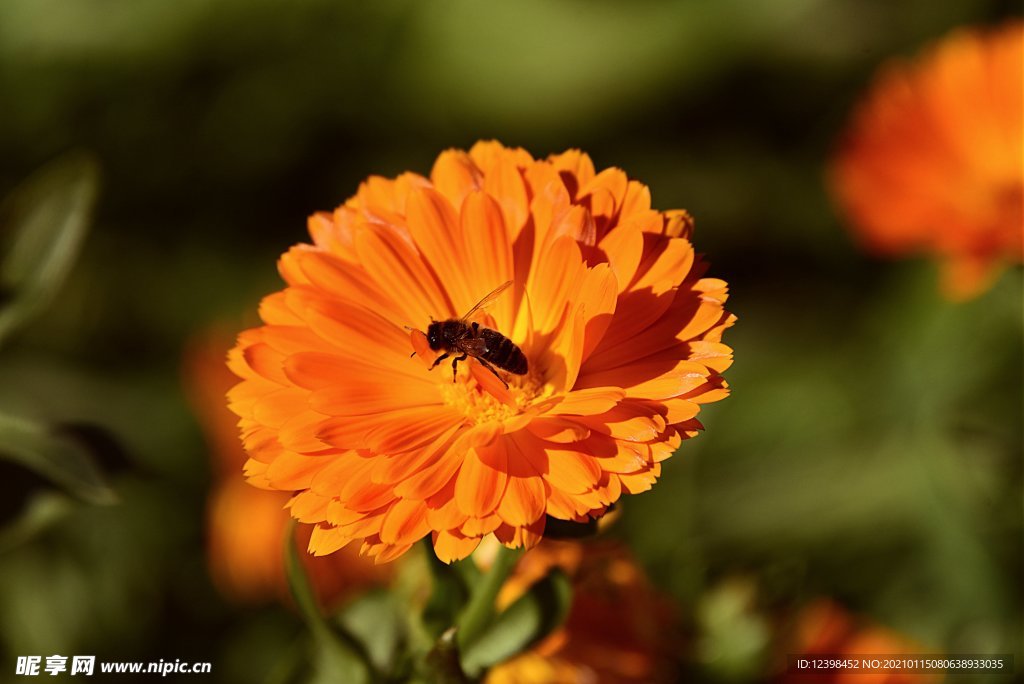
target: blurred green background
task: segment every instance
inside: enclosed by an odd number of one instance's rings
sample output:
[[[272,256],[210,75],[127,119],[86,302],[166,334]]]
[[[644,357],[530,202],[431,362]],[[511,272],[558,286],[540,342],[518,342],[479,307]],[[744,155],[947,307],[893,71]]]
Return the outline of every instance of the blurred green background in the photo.
[[[492,137],[542,156],[574,146],[648,184],[659,209],[686,207],[697,219],[696,245],[730,286],[739,324],[725,335],[737,358],[727,375],[734,396],[702,413],[707,433],[684,445],[652,492],[626,500],[614,533],[628,539],[656,583],[674,597],[690,640],[679,648],[684,668],[699,680],[757,679],[769,671],[771,629],[779,616],[818,596],[829,596],[939,652],[1022,653],[1022,277],[1017,268],[977,300],[955,306],[941,299],[930,262],[879,262],[859,252],[825,192],[824,168],[852,106],[884,58],[912,53],[957,25],[995,23],[1021,9],[1015,1],[701,0],[525,0],[513,3],[220,0],[4,0],[0,5],[0,196],[63,151],[88,149],[102,168],[102,184],[91,230],[55,301],[0,346],[0,413],[69,429],[91,450],[119,503],[74,499],[24,465],[0,460],[0,681],[13,680],[16,655],[91,654],[110,660],[209,660],[217,682],[259,681],[301,630],[299,619],[280,607],[240,608],[221,599],[206,574],[203,519],[211,472],[207,449],[181,389],[182,348],[211,322],[235,330],[254,322],[258,297],[280,287],[273,262],[289,245],[305,239],[305,217],[343,202],[369,173],[427,172],[437,152]],[[756,587],[751,605],[739,611],[715,611],[737,580]]]

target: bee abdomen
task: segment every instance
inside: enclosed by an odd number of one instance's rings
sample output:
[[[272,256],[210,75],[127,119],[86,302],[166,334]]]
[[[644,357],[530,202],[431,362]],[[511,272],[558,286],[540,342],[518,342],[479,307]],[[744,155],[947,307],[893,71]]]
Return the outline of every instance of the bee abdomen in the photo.
[[[518,346],[506,337],[495,331],[485,328],[480,331],[480,337],[484,340],[486,348],[483,358],[497,367],[514,374],[521,375],[526,374],[528,370],[528,363],[525,356]]]

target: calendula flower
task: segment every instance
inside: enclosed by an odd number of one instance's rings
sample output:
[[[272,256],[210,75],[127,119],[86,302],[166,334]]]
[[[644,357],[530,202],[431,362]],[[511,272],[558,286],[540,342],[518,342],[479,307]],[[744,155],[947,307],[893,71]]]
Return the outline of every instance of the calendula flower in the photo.
[[[259,311],[265,325],[242,333],[229,358],[232,370],[244,380],[229,393],[230,406],[240,417],[249,481],[259,487],[294,492],[290,512],[301,521],[315,525],[308,548],[315,554],[328,554],[354,541],[380,562],[395,558],[429,534],[439,559],[465,558],[490,533],[510,547],[535,545],[543,535],[546,516],[579,522],[600,515],[624,494],[648,490],[660,474],[661,463],[702,427],[696,418],[702,404],[727,395],[722,373],[731,363],[731,350],[719,340],[734,318],[724,310],[726,283],[704,276],[706,266],[693,252],[689,214],[652,210],[649,190],[614,167],[596,174],[590,157],[575,150],[537,161],[526,152],[491,142],[439,155],[429,178],[408,172],[393,180],[372,176],[338,209],[309,218],[313,244],[297,244],[280,259],[279,269],[288,287],[265,298]],[[464,350],[431,370],[446,341],[423,333],[433,321],[457,320],[509,281],[511,285],[465,322]],[[490,349],[484,346],[483,329],[495,331]]]
[[[832,169],[833,188],[845,213],[868,248],[885,255],[898,256],[916,252],[932,253],[942,261],[944,290],[953,298],[967,298],[984,288],[1004,263],[1024,260],[1024,69],[1024,24],[1016,20],[995,31],[958,30],[913,62],[896,62],[886,65],[857,111]]]
[[[502,588],[498,601],[501,606],[508,606],[554,568],[567,572],[573,583],[573,603],[565,624],[534,647],[489,671],[484,684],[626,684],[671,681],[671,657],[679,652],[678,635],[673,634],[670,601],[654,589],[627,549],[618,542],[566,542],[546,540],[522,557],[513,574]]]
[[[218,589],[227,597],[241,602],[288,601],[289,596],[284,563],[284,543],[290,516],[286,507],[290,497],[287,493],[262,490],[250,486],[237,475],[247,457],[237,437],[236,417],[224,406],[223,395],[236,381],[223,362],[223,352],[228,338],[216,330],[199,335],[189,346],[185,355],[183,372],[186,388],[210,451],[213,479],[207,511],[208,570]],[[354,548],[328,557],[301,556],[310,584],[322,605],[330,606],[355,593],[388,581],[391,572],[359,555]],[[306,547],[311,530],[303,526],[296,531],[296,543]]]
[[[859,659],[868,656],[875,658],[880,656],[923,655],[935,652],[894,631],[853,615],[833,600],[820,599],[805,607],[797,618],[793,635],[784,650],[790,655]],[[790,671],[784,681],[818,684],[933,684],[942,680],[940,675],[926,673],[857,671],[838,669],[834,671],[812,673]]]

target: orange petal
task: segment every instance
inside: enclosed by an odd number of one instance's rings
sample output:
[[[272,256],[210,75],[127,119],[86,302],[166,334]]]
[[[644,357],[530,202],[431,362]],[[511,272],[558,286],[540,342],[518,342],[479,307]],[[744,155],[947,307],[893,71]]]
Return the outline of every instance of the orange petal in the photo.
[[[546,521],[546,517],[541,516],[540,518],[528,525],[521,526],[503,525],[494,531],[495,537],[508,548],[518,548],[523,547],[527,549],[534,547],[542,540]]]
[[[351,452],[333,456],[324,457],[324,465],[308,485],[311,490],[325,497],[334,498],[346,501],[353,496],[363,484],[370,482],[369,475],[375,465],[372,459],[362,457]]]
[[[385,231],[374,230],[367,226],[356,233],[356,247],[359,260],[371,278],[379,283],[385,283],[401,296],[394,299],[404,321],[398,325],[419,325],[433,318],[456,315],[452,306],[445,295],[443,288],[419,255],[410,245]]]
[[[305,411],[295,415],[284,423],[280,428],[278,434],[278,440],[285,449],[300,453],[307,453],[320,452],[333,447],[315,437],[325,421],[324,415],[311,411]]]
[[[362,416],[430,407],[435,407],[439,416],[447,413],[436,385],[425,381],[409,381],[407,374],[386,370],[365,368],[361,372],[348,375],[331,386],[313,392],[309,398],[308,405],[318,413],[330,416]]]
[[[482,192],[472,192],[463,203],[460,217],[463,260],[461,266],[473,288],[473,295],[477,301],[499,286],[515,277],[511,244],[507,234],[501,209],[492,197]],[[494,317],[500,331],[511,333],[513,321],[514,292],[510,291],[503,294],[487,308]]]
[[[553,487],[548,496],[546,513],[553,517],[564,520],[572,520],[578,522],[585,522],[592,514],[596,515],[602,508],[600,497],[596,492],[590,492],[585,495],[570,495]]]
[[[478,537],[466,537],[455,531],[442,530],[433,532],[432,539],[435,555],[443,562],[448,563],[468,557],[477,547],[482,539]]]
[[[589,155],[578,150],[572,149],[560,154],[550,156],[549,159],[553,166],[559,171],[568,191],[573,198],[577,198],[581,189],[589,184],[595,175],[595,168]]]
[[[359,488],[348,499],[343,502],[346,507],[354,511],[368,513],[389,505],[396,499],[392,487],[388,485],[380,485],[369,482],[363,482]]]
[[[447,292],[450,308],[446,311],[436,310],[432,313],[439,318],[461,316],[487,292],[477,294],[476,288],[468,279],[463,265],[467,259],[459,234],[459,220],[453,205],[442,195],[433,189],[420,189],[411,193],[408,200],[406,220],[409,232],[430,268],[435,273],[443,291]]]
[[[601,455],[595,461],[605,473],[628,473],[641,472],[650,468],[653,462],[650,447],[646,444],[632,442],[621,440],[613,440],[615,452],[610,456]]]
[[[613,320],[618,300],[617,296],[618,284],[615,276],[607,265],[601,264],[587,271],[581,288],[580,295],[586,319],[583,348],[581,354],[581,361],[586,360],[602,340]]]
[[[496,530],[499,526],[503,524],[499,516],[492,514],[484,518],[476,518],[470,517],[461,525],[460,530],[463,534],[469,537],[482,537]]]
[[[292,516],[301,522],[308,523],[315,523],[324,521],[327,517],[327,508],[332,498],[322,496],[312,491],[306,490],[299,493],[289,500],[287,505],[291,512]]]
[[[538,473],[553,487],[572,494],[586,492],[599,482],[601,475],[601,469],[593,457],[572,448],[561,448],[557,445],[545,442],[526,433],[520,433],[509,439],[515,440],[519,452],[527,459],[534,470]]]
[[[309,488],[313,477],[329,463],[323,457],[307,456],[284,450],[273,462],[268,465],[265,476],[276,488],[287,490],[297,490]]]
[[[273,325],[293,326],[302,324],[302,320],[287,306],[285,296],[283,292],[275,292],[263,298],[260,303],[259,308],[259,315],[261,320],[268,324]]]
[[[628,291],[619,295],[610,324],[606,327],[606,331],[594,350],[586,356],[587,362],[584,367],[584,371],[597,367],[613,367],[611,361],[602,359],[603,355],[615,352],[614,359],[619,364],[623,358],[631,361],[642,357],[628,353],[632,343],[652,325],[666,316],[677,297],[676,292],[671,291],[658,295],[645,291]],[[677,327],[670,332],[676,332]]]
[[[301,307],[306,324],[319,338],[319,344],[315,347],[297,350],[302,351],[317,350],[318,347],[362,364],[383,365],[399,368],[408,368],[407,364],[401,364],[402,358],[408,356],[408,339],[401,327],[378,314],[340,300],[332,300],[315,291],[292,288],[288,292],[289,299],[294,301],[294,306]]]
[[[540,333],[548,333],[554,330],[562,319],[564,310],[569,302],[575,301],[582,272],[582,261],[579,249],[575,241],[567,237],[561,237],[554,241],[549,249],[541,255],[537,272],[532,274],[527,286],[531,303],[534,329]]]
[[[497,510],[498,515],[508,524],[514,527],[528,526],[534,523],[544,515],[548,487],[540,476],[531,477],[509,477],[505,491]]]
[[[481,173],[468,154],[460,150],[446,150],[440,154],[434,164],[430,175],[432,183],[439,192],[446,197],[453,207],[461,206],[466,196],[471,193],[480,189]]]
[[[493,512],[500,502],[505,491],[507,476],[507,457],[504,440],[498,439],[490,446],[467,450],[456,481],[455,492],[455,499],[459,509],[464,513],[470,516],[481,518]]]
[[[529,209],[525,182],[513,159],[503,155],[488,171],[484,179],[484,191],[496,200],[500,206],[510,238],[514,240],[519,233],[526,221]]]
[[[304,408],[307,393],[297,388],[287,387],[266,392],[254,402],[252,414],[254,419],[263,425],[273,428],[279,428],[297,412]]]
[[[366,277],[365,272],[336,258],[332,255],[319,252],[309,252],[301,256],[299,266],[312,284],[336,300],[356,305],[377,313],[393,323],[398,324],[405,318],[393,297],[388,296],[386,292]]]
[[[551,442],[559,443],[579,441],[587,438],[590,433],[589,428],[573,420],[556,416],[544,416],[532,420],[527,428],[531,433],[541,439]]]
[[[637,225],[622,225],[611,231],[599,242],[598,247],[605,252],[610,266],[616,278],[620,292],[626,289],[628,285],[632,282],[644,250],[644,235]],[[676,282],[680,282],[683,276],[680,276]]]
[[[317,524],[314,528],[311,534],[308,548],[309,552],[317,556],[323,556],[334,552],[343,547],[353,540],[353,538],[344,533],[342,529],[336,527]]]
[[[452,530],[460,527],[469,517],[460,511],[454,499],[454,477],[442,492],[446,491],[450,486],[450,490],[444,498],[444,503],[436,508],[429,508],[432,502],[428,502],[427,521],[433,530]]]
[[[627,189],[620,210],[620,220],[625,220],[637,214],[644,213],[651,209],[651,194],[649,188],[642,183],[630,180],[627,184]],[[658,230],[660,233],[660,226]]]
[[[263,377],[280,385],[290,385],[288,379],[283,370],[284,356],[265,343],[258,343],[246,347],[242,352],[245,361],[252,370]]]
[[[375,482],[400,482],[436,462],[449,448],[456,435],[462,427],[461,420],[451,425],[431,425],[428,432],[425,427],[416,435],[411,431],[407,433],[395,433],[409,443],[417,443],[415,447],[410,450],[399,452],[389,452],[378,459],[370,478]]]
[[[660,403],[666,408],[665,418],[666,422],[671,425],[692,419],[699,413],[700,407],[698,403],[689,401],[684,399],[675,398],[663,400]]]
[[[588,415],[604,413],[612,408],[625,397],[625,391],[617,387],[594,387],[589,389],[575,390],[568,393],[561,402],[553,408],[551,413],[565,415]]]
[[[644,442],[657,439],[666,426],[664,418],[651,407],[640,402],[625,400],[604,414],[582,417],[578,420],[595,432],[607,434],[617,439],[639,442]]]
[[[406,545],[414,543],[430,532],[430,528],[426,520],[426,507],[422,501],[416,501],[400,499],[395,503],[384,517],[380,533],[380,537],[383,542],[398,545]]]
[[[577,385],[582,388],[591,387],[603,387],[614,383],[623,387],[628,397],[655,399],[665,399],[682,395],[705,383],[710,372],[702,364],[686,360],[681,361],[670,358],[659,360],[647,360],[613,369],[589,374],[578,381]]]
[[[532,254],[536,255],[538,250],[546,246],[556,226],[565,221],[568,212],[573,211],[573,217],[566,222],[579,224],[589,219],[589,214],[584,207],[570,207],[570,195],[556,169],[548,164],[537,164],[528,168],[525,176],[531,193],[530,211],[533,218],[534,240],[534,249]]]
[[[421,502],[441,490],[445,485],[458,471],[464,460],[460,455],[444,454],[433,463],[424,467],[417,472],[403,480],[394,489],[397,496]]]
[[[412,546],[411,544],[406,544],[402,545],[386,545],[379,551],[373,555],[375,564],[381,564],[391,562],[405,554]]]
[[[337,417],[327,420],[317,436],[321,440],[339,448],[368,448],[378,453],[396,453],[412,449],[434,438],[465,418],[453,410],[442,406],[421,406],[358,417]]]
[[[686,278],[694,264],[695,253],[691,244],[686,240],[679,238],[665,238],[648,236],[646,240],[650,245],[647,249],[643,261],[637,269],[636,278],[630,285],[631,290],[649,290],[656,295],[677,286]]]
[[[703,340],[689,342],[690,351],[688,356],[690,360],[696,361],[713,371],[721,373],[728,369],[732,364],[733,360],[731,348],[719,342],[714,342]]]
[[[655,463],[649,470],[628,474],[623,474],[617,475],[621,483],[623,490],[631,494],[638,494],[650,490],[660,474],[660,463]]]

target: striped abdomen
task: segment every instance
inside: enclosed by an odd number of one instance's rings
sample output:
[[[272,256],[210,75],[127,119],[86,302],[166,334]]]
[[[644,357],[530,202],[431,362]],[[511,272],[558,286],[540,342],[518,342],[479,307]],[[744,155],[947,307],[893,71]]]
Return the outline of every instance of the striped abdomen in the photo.
[[[500,369],[519,375],[527,374],[528,364],[526,357],[517,345],[501,334],[488,328],[481,328],[479,332],[479,338],[485,342],[485,349],[481,357]]]

